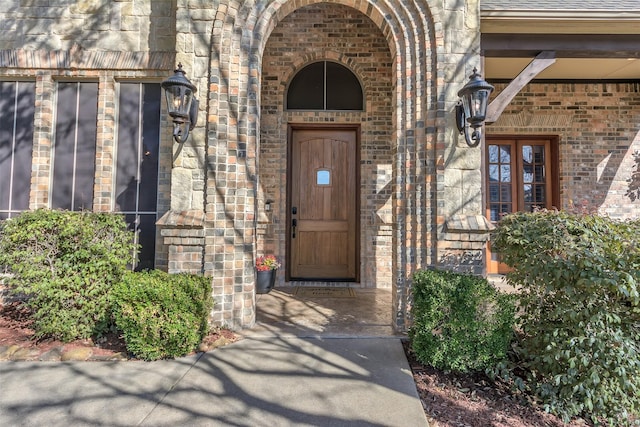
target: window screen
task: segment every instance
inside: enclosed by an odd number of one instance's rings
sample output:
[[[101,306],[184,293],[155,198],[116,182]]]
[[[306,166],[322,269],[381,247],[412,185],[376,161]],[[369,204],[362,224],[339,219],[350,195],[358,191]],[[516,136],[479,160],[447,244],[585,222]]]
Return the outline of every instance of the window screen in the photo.
[[[52,193],[51,207],[75,211],[92,209],[96,151],[98,83],[60,82],[58,86],[57,98]]]
[[[16,215],[21,211],[28,209],[29,203],[33,142],[33,132],[35,104],[35,82],[0,82],[0,219],[6,219]]]
[[[157,207],[159,150],[160,132],[161,89],[159,84],[129,83],[121,83],[120,89],[118,117],[117,164],[115,198],[115,210],[124,213],[130,229],[135,231],[136,241],[141,247],[134,264],[138,270],[154,268]]]
[[[287,94],[287,109],[292,110],[363,110],[363,92],[359,80],[348,68],[333,62],[324,61],[310,64],[299,71],[292,80],[289,86]]]

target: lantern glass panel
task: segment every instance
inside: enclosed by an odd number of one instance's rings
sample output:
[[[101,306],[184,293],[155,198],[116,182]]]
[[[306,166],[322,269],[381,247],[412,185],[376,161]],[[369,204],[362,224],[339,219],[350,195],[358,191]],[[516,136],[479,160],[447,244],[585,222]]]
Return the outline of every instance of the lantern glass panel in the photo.
[[[188,117],[192,98],[192,91],[187,87],[178,85],[165,88],[165,91],[168,109],[170,114],[178,115],[184,117]]]
[[[484,89],[477,91],[474,95],[474,106],[473,117],[480,121],[484,121],[486,114],[486,110],[488,102],[490,91]]]
[[[472,117],[471,110],[472,112],[471,103],[471,94],[467,93],[462,96],[462,104],[464,112],[464,115],[467,121]]]

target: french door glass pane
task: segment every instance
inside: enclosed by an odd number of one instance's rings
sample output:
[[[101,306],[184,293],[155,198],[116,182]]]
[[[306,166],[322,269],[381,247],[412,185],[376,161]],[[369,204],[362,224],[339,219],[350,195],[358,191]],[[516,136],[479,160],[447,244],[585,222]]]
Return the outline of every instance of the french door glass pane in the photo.
[[[489,209],[490,213],[490,221],[495,222],[499,221],[500,219],[499,210],[497,205],[491,204]]]
[[[523,186],[524,200],[525,204],[529,203],[533,201],[533,192],[532,187],[534,187],[530,184],[526,184]]]
[[[512,202],[513,199],[512,194],[511,185],[506,185],[502,184],[500,190],[500,200],[503,202]]]
[[[488,171],[489,173],[489,181],[492,182],[498,182],[500,181],[500,177],[499,166],[497,165],[489,165]]]
[[[155,242],[157,214],[140,214],[137,222],[138,224],[138,235],[140,247],[136,268],[138,270],[154,269],[155,263]]]
[[[510,163],[511,159],[511,147],[508,145],[504,145],[500,146],[500,162],[503,163]]]
[[[0,82],[0,219],[7,219],[29,208],[29,203],[33,142],[33,124],[35,109],[35,82]]]
[[[544,145],[522,145],[522,177],[524,185],[522,190],[524,194],[523,198],[525,211],[532,211],[537,208],[544,208],[547,204],[545,186],[546,185],[545,158]]]
[[[509,165],[501,165],[500,170],[500,182],[509,183],[511,182],[511,166]]]
[[[534,162],[537,164],[544,164],[545,160],[545,157],[544,146],[540,145],[533,147],[534,155]]]
[[[488,150],[488,161],[490,164],[493,163],[499,163],[499,156],[500,150],[498,145],[489,145]]]
[[[523,146],[522,149],[522,162],[526,164],[531,164],[533,159],[532,158],[532,147],[530,146]]]
[[[512,189],[511,184],[512,177],[511,152],[511,147],[508,145],[492,145],[488,145],[488,157],[489,163],[488,167],[489,193],[489,215],[491,221],[499,221],[502,215],[513,210],[513,198],[511,193]]]
[[[52,194],[52,208],[72,210],[91,210],[93,206],[93,194],[95,166],[97,128],[97,117],[98,83],[60,82],[58,86],[56,112],[57,110],[55,134]]]
[[[500,187],[498,184],[494,183],[490,183],[489,186],[489,201],[492,202],[499,202],[500,200]]]

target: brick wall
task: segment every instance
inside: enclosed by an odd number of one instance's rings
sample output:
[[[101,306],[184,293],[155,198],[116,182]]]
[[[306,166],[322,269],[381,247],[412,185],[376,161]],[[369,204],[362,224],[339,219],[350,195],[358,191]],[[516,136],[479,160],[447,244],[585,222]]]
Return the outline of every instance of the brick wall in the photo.
[[[505,110],[497,122],[487,127],[486,132],[490,135],[511,134],[515,135],[542,134],[559,136],[559,171],[561,208],[597,211],[615,218],[640,218],[640,201],[638,197],[638,178],[633,179],[633,173],[638,171],[640,160],[640,83],[571,83],[559,82],[555,83],[531,83],[522,90]],[[504,88],[505,84],[497,84],[495,95]]]
[[[390,232],[392,224],[391,206],[392,154],[392,58],[384,36],[374,23],[359,11],[345,6],[324,3],[300,8],[283,19],[269,39],[263,56],[261,139],[259,156],[260,206],[267,200],[272,200],[272,210],[259,218],[262,233],[258,242],[258,252],[284,256],[286,239],[287,123],[361,123],[360,177],[360,209],[361,285],[369,287],[391,287],[391,245]],[[283,104],[287,84],[298,70],[314,60],[334,60],[350,68],[362,82],[366,104],[363,112],[317,112],[285,111]],[[285,275],[278,275],[279,284],[283,283]]]

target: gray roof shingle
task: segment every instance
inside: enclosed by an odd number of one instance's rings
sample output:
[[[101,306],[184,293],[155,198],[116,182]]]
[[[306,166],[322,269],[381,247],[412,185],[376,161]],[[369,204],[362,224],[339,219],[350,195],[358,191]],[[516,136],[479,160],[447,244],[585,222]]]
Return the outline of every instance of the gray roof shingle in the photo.
[[[582,11],[586,10],[593,11],[599,10],[606,11],[640,11],[640,0],[543,0],[481,0],[481,10],[485,11],[498,10],[536,10],[540,11],[571,10]]]

